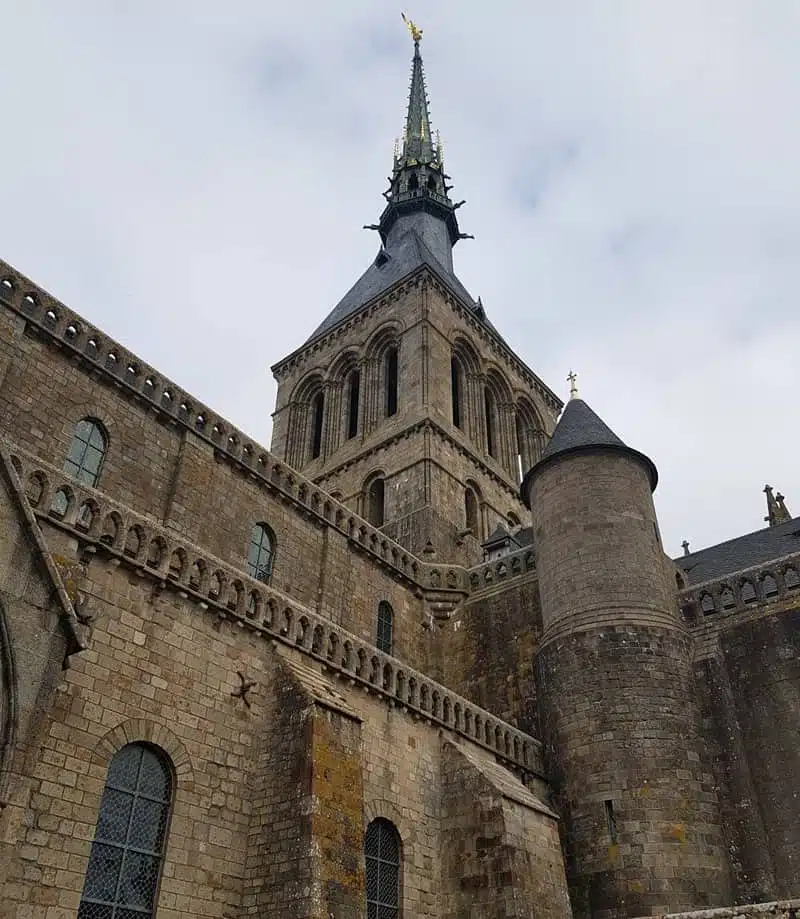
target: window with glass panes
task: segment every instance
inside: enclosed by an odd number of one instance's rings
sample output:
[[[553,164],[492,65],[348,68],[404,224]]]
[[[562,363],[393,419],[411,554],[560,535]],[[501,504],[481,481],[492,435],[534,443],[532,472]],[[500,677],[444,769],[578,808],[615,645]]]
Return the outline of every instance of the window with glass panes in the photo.
[[[148,919],[154,915],[155,898],[163,859],[172,794],[171,770],[162,755],[148,745],[135,742],[122,748],[110,762],[77,919]]]
[[[75,426],[69,452],[64,464],[64,472],[71,476],[83,484],[94,487],[98,480],[106,448],[106,437],[99,423],[86,417]]]
[[[392,654],[393,636],[393,611],[391,605],[385,601],[381,601],[378,607],[377,630],[377,637],[376,642],[378,649],[386,653]]]
[[[399,919],[400,913],[400,837],[395,827],[387,820],[380,818],[370,822],[365,838],[366,895],[367,907],[367,919]]]
[[[265,583],[269,582],[272,568],[274,552],[274,541],[270,531],[265,524],[256,524],[252,530],[248,556],[248,572],[250,576]]]

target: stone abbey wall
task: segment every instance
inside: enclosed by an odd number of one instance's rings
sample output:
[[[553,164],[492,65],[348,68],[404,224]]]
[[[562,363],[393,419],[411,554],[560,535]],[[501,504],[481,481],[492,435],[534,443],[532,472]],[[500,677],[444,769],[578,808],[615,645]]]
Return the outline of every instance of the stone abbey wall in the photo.
[[[675,594],[675,573],[664,556],[649,494],[618,527],[607,523],[635,491],[630,464],[621,458],[602,481],[581,461],[537,498],[538,545],[480,565],[478,540],[464,532],[463,481],[480,489],[483,534],[512,512],[527,521],[514,492],[508,415],[498,458],[481,457],[479,411],[458,431],[447,418],[449,376],[427,372],[450,357],[449,341],[471,342],[484,363],[470,385],[497,371],[507,374],[512,399],[525,390],[546,419],[548,393],[434,282],[417,280],[406,291],[420,310],[400,362],[401,374],[419,372],[419,397],[429,414],[379,450],[359,458],[358,447],[342,446],[342,464],[312,480],[257,444],[5,265],[0,265],[0,446],[6,531],[0,542],[0,683],[13,703],[0,709],[0,733],[15,725],[0,760],[0,901],[13,919],[72,916],[78,903],[108,761],[124,742],[145,739],[165,749],[175,767],[176,795],[158,915],[361,917],[364,892],[363,835],[368,820],[384,815],[398,827],[403,843],[403,903],[406,915],[457,916],[475,907],[487,916],[514,917],[517,902],[535,902],[540,916],[568,915],[559,829],[569,875],[576,877],[576,841],[583,846],[573,904],[576,915],[629,915],[641,909],[794,895],[800,846],[796,798],[798,705],[797,596],[800,560],[790,559]],[[61,470],[75,424],[86,415],[101,420],[110,442],[97,489],[80,486]],[[358,484],[378,459],[404,514],[380,530],[359,515]],[[246,553],[252,525],[264,521],[276,532],[277,552],[269,585],[246,575]],[[395,619],[393,654],[375,648],[377,605],[390,601]],[[605,802],[613,803],[617,842],[594,844],[610,830]],[[554,782],[565,824],[552,814],[546,770]],[[723,845],[729,855],[733,894],[715,855]],[[310,349],[341,349],[349,328]],[[256,683],[244,704],[237,670]],[[572,794],[561,779],[566,763],[577,777]],[[437,550],[423,553],[419,523]],[[383,320],[368,308],[363,328]],[[328,494],[338,479],[343,501]]]

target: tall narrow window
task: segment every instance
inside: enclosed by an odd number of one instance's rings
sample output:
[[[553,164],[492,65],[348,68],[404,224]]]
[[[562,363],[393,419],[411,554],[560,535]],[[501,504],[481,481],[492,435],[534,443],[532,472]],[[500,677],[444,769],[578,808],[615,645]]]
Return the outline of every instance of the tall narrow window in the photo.
[[[320,389],[313,398],[311,405],[312,420],[311,441],[311,453],[312,459],[319,457],[321,453],[322,443],[322,436],[324,409],[324,393]]]
[[[479,515],[478,502],[475,493],[472,488],[467,487],[465,491],[465,514],[466,528],[471,531],[475,537],[479,537]]]
[[[527,471],[525,468],[525,456],[526,452],[525,433],[523,429],[522,420],[518,412],[515,416],[515,428],[517,447],[517,453],[516,457],[519,480],[521,483]]]
[[[605,800],[604,804],[605,808],[606,819],[608,832],[611,843],[615,845],[618,841],[618,836],[617,821],[612,800]]]
[[[367,506],[369,522],[375,527],[379,527],[383,525],[385,512],[385,485],[383,477],[380,477],[373,480],[369,486],[367,496]]]
[[[398,919],[400,912],[400,867],[401,845],[399,834],[393,824],[381,817],[369,823],[365,838],[365,854],[367,919]]]
[[[494,397],[488,387],[484,389],[484,402],[486,425],[486,448],[489,456],[495,457],[495,453],[497,440],[496,433],[496,418]]]
[[[270,529],[263,522],[253,526],[248,554],[248,572],[250,576],[264,583],[269,583],[273,564],[275,541]]]
[[[398,351],[396,347],[392,347],[386,352],[385,363],[386,401],[386,416],[390,417],[397,413],[398,407]]]
[[[154,903],[163,860],[172,795],[171,770],[164,755],[155,748],[143,743],[125,745],[111,760],[101,801],[99,815],[77,919],[148,919],[154,915]]]
[[[378,649],[388,654],[392,654],[393,644],[393,610],[390,604],[385,601],[381,601],[378,606],[377,629],[377,637],[376,642]]]
[[[350,439],[356,436],[358,432],[359,414],[360,382],[360,370],[354,370],[349,374],[348,381],[348,406],[347,429],[347,438]]]
[[[451,386],[452,408],[452,418],[454,426],[461,428],[462,424],[461,399],[462,399],[462,374],[461,367],[456,357],[451,358]]]
[[[90,418],[85,418],[78,422],[74,429],[69,452],[64,464],[63,471],[83,484],[93,487],[97,484],[107,446],[107,439],[103,429],[99,422]]]

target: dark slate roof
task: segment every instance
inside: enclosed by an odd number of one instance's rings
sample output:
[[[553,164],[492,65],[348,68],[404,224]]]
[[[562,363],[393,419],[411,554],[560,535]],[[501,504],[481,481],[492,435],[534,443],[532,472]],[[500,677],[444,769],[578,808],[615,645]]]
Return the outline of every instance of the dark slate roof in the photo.
[[[477,311],[477,305],[458,278],[437,259],[416,229],[410,228],[392,247],[386,260],[376,259],[310,336],[306,344],[322,335],[388,289],[423,265],[427,265],[450,290],[469,307]]]
[[[800,516],[785,523],[753,532],[675,559],[676,565],[686,572],[690,584],[696,584],[709,580],[720,578],[731,573],[800,551]]]
[[[521,548],[528,546],[533,544],[533,526],[527,526],[519,529],[514,535],[515,540],[516,540]]]
[[[546,460],[560,454],[582,448],[601,446],[625,447],[623,441],[613,433],[599,417],[582,399],[573,398],[567,404],[540,461]]]
[[[571,398],[565,408],[550,440],[540,459],[527,473],[521,486],[522,501],[528,506],[528,492],[530,479],[536,471],[560,456],[597,449],[603,449],[623,452],[639,460],[645,466],[650,480],[651,488],[655,489],[658,479],[656,467],[647,456],[627,446],[583,400],[578,398]]]

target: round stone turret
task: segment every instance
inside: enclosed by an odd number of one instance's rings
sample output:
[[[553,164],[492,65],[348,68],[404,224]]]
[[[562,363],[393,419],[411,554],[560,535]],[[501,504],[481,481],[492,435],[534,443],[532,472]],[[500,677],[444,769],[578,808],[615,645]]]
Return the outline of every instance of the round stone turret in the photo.
[[[545,452],[523,481],[523,498],[531,509],[544,631],[537,657],[539,714],[551,783],[565,823],[568,873],[575,919],[632,916],[724,905],[730,901],[730,884],[714,787],[701,734],[693,684],[690,639],[679,617],[672,564],[663,552],[652,496],[657,480],[656,468],[646,456],[626,446],[581,399],[570,400]]]

